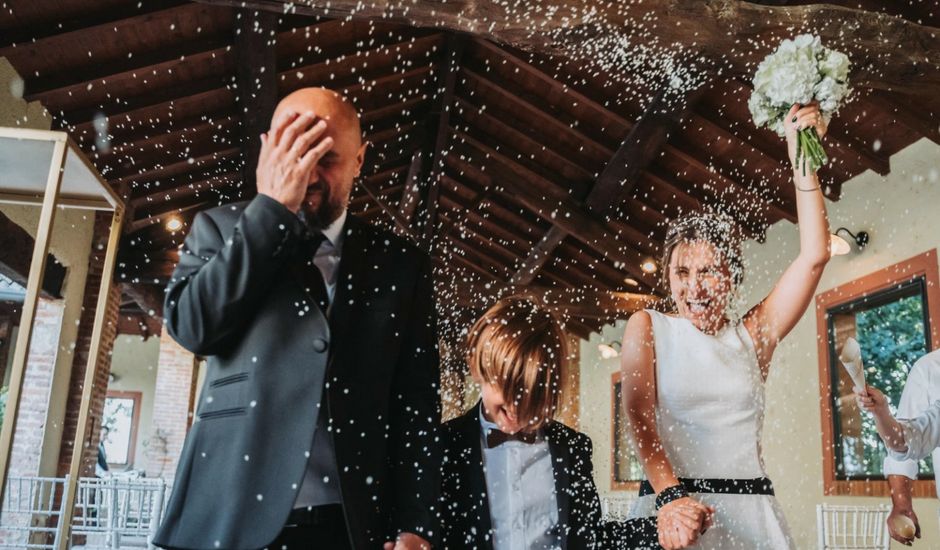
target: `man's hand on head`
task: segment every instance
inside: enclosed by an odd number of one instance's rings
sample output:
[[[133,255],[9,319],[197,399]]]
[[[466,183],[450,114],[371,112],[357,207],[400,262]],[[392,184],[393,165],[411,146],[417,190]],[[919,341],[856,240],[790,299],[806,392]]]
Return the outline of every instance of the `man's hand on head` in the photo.
[[[386,542],[383,546],[383,550],[430,550],[431,546],[430,543],[421,537],[412,533],[400,533],[395,542]]]
[[[317,169],[317,162],[333,147],[333,139],[328,136],[324,137],[327,127],[327,121],[318,118],[312,111],[303,112],[289,111],[276,116],[268,133],[261,135],[261,147],[256,174],[258,193],[266,195],[276,200],[295,213],[300,210],[312,172]]]

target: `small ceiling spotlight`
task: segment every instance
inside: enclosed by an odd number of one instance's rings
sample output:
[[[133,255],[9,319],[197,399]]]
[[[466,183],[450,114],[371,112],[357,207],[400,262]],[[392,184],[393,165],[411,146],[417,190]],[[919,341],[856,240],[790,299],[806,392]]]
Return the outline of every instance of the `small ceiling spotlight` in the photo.
[[[183,223],[181,219],[175,216],[169,218],[166,223],[166,229],[172,232],[177,231],[183,227]]]
[[[632,277],[627,277],[624,279],[624,283],[630,286],[634,287],[638,287],[639,285],[639,281]]]
[[[651,258],[645,258],[640,265],[641,270],[645,273],[650,274],[654,273],[658,270],[658,266],[655,260]]]

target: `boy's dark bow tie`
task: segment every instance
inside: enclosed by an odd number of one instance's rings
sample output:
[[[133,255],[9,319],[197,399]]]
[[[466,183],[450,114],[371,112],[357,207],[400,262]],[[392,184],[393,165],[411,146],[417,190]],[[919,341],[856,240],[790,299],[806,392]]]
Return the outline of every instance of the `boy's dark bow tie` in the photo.
[[[517,441],[528,444],[536,443],[539,440],[537,432],[518,432],[511,434],[495,429],[489,429],[487,433],[486,440],[487,448],[494,448],[508,441]]]

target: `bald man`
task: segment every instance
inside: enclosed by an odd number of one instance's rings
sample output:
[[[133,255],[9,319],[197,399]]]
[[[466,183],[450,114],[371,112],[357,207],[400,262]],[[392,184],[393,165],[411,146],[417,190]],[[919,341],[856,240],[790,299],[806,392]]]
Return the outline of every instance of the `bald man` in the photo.
[[[347,212],[349,196],[366,154],[356,111],[344,97],[320,87],[295,91],[280,102],[262,142],[256,175],[258,195],[250,201],[207,210],[197,214],[166,293],[166,329],[184,347],[209,361],[193,425],[185,441],[166,515],[153,542],[160,547],[186,549],[428,549],[437,537],[434,506],[439,496],[439,441],[438,356],[429,258],[408,242],[366,224]]]

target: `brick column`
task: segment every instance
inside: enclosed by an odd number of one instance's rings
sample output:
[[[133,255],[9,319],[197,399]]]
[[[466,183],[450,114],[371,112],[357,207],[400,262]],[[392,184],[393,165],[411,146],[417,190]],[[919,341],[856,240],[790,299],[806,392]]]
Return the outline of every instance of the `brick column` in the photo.
[[[42,451],[54,371],[64,310],[64,304],[59,300],[52,300],[40,298],[37,307],[31,343],[24,375],[19,411],[14,435],[8,476],[40,476],[40,459]]]
[[[147,476],[165,477],[171,485],[185,437],[191,425],[198,371],[195,356],[177,344],[169,335],[167,329],[161,333],[157,375],[154,394],[153,419],[153,432],[146,451]]]

